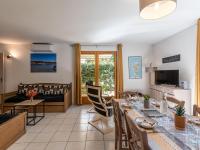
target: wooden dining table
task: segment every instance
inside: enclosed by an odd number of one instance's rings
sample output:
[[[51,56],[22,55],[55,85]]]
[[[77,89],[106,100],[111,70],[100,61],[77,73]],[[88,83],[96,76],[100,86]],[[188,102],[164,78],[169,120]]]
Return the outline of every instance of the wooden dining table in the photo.
[[[156,127],[152,130],[146,130],[148,139],[149,146],[150,146],[152,150],[200,150],[200,127],[196,125],[187,123],[186,126],[185,130],[179,130],[175,128],[174,123],[173,114],[173,110],[168,109],[168,113],[158,117],[151,117],[151,119],[155,120],[157,123]],[[120,105],[120,110],[124,113],[125,109],[126,109],[132,118],[133,122],[138,117],[148,117],[143,111],[144,109],[143,104],[143,100],[130,101],[123,99],[115,99],[115,101],[118,101]],[[158,108],[151,104],[150,109],[160,110]],[[153,101],[155,102],[157,100],[152,99],[149,101]]]

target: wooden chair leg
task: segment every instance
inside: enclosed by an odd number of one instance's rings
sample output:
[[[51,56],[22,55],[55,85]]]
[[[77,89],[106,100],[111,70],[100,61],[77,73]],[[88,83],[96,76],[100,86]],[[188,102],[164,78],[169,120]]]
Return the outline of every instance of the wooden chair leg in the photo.
[[[123,145],[122,144],[122,134],[120,132],[119,139],[119,149],[121,150]]]
[[[115,150],[119,149],[118,148],[118,138],[119,140],[118,135],[117,128],[115,126]]]

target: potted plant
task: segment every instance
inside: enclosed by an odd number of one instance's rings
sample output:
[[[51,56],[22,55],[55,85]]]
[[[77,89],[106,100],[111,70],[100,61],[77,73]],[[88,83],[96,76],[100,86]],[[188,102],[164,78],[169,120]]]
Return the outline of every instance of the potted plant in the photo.
[[[142,96],[144,97],[144,108],[149,108],[150,106],[150,102],[149,101],[150,97],[151,96],[147,95]]]
[[[178,106],[176,109],[175,117],[174,122],[175,120],[175,126],[177,129],[184,130],[185,128],[186,123],[185,110],[182,106]]]

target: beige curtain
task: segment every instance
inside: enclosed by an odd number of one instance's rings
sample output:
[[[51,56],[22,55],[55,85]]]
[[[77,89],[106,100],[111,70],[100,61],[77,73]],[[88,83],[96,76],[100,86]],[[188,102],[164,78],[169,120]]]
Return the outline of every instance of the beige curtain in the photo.
[[[80,44],[74,44],[75,56],[75,75],[74,80],[75,78],[74,83],[74,94],[75,104],[79,105],[82,104],[81,97],[81,81],[80,68],[81,70],[80,65],[80,60],[81,52],[81,48]]]
[[[116,72],[117,70],[116,77],[116,93],[117,91],[116,96],[116,98],[120,98],[120,96],[123,91],[123,66],[122,62],[123,64],[122,60],[123,62],[122,57],[122,44],[118,44],[117,47],[117,63]]]
[[[198,27],[197,32],[197,43],[196,58],[196,80],[195,85],[196,83],[195,94],[196,103],[199,107],[200,105],[200,20],[199,18],[197,25],[197,29]]]

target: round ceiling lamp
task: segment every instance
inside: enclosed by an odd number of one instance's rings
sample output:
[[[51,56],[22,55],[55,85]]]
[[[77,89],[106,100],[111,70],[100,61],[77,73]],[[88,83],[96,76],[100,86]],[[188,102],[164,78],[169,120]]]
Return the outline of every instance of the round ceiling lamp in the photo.
[[[158,19],[168,15],[173,12],[176,8],[177,4],[177,1],[175,0],[140,0],[140,16],[144,19],[150,19],[148,20]]]

